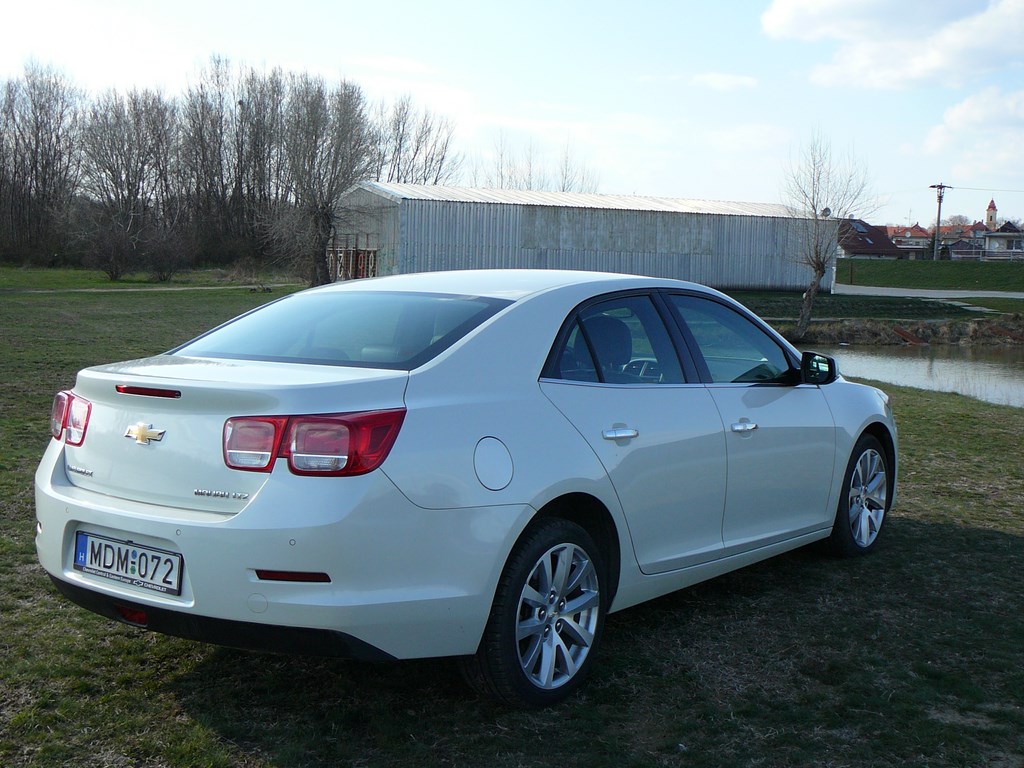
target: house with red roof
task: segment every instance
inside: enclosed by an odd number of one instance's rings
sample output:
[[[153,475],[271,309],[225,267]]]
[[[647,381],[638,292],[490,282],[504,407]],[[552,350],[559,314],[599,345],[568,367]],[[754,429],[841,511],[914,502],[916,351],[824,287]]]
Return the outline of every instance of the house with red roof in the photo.
[[[969,225],[962,224],[950,225],[944,225],[940,227],[940,235],[943,245],[959,240],[976,240],[980,242],[984,240],[985,236],[990,230],[988,226],[981,221],[977,221]]]
[[[925,257],[930,257],[931,239],[931,233],[916,221],[912,226],[900,225],[886,225],[886,232],[891,241],[899,248],[901,253],[900,258],[915,259]]]

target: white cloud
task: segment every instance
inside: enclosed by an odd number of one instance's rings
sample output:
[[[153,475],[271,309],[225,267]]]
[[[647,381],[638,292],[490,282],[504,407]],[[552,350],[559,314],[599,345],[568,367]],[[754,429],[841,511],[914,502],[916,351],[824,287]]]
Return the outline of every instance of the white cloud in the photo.
[[[956,157],[952,170],[957,178],[968,180],[994,178],[1019,179],[1019,149],[1024,143],[1024,91],[1005,93],[997,87],[991,87],[972,95],[945,111],[942,123],[929,130],[924,146],[925,152],[934,156]]]
[[[957,140],[965,135],[1014,133],[1019,136],[1024,133],[1024,90],[1005,94],[997,87],[990,87],[967,98],[946,110],[943,117],[943,123],[930,131],[925,147],[928,152],[938,152],[950,149]]]
[[[762,17],[762,27],[769,36],[780,39],[793,38],[806,41],[837,40],[841,45],[830,62],[816,67],[810,75],[813,82],[832,86],[851,85],[883,89],[897,89],[923,84],[958,85],[974,77],[1024,62],[1024,51],[1019,43],[1024,34],[1024,0],[969,0],[902,0],[898,5],[878,0],[775,0]]]
[[[856,41],[868,36],[905,37],[928,35],[956,20],[982,12],[991,4],[990,0],[901,0],[895,3],[890,0],[773,0],[761,18],[763,31],[771,37],[810,40],[834,39]],[[1001,4],[1002,0],[995,0],[995,4]]]
[[[856,40],[868,34],[874,34],[884,27],[880,17],[883,9],[879,0],[863,0],[857,3],[846,0],[775,0],[762,16],[762,28],[772,38],[793,38],[808,41],[824,39]]]
[[[693,75],[690,81],[695,85],[718,91],[732,91],[740,89],[757,87],[758,82],[756,78],[748,76],[714,72],[707,72]]]

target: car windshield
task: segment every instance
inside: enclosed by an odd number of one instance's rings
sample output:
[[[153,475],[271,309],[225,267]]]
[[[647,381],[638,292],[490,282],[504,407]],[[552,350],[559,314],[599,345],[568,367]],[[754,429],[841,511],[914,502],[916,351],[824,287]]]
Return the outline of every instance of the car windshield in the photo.
[[[173,350],[169,354],[188,356],[411,370],[433,358],[511,302],[507,300],[472,296],[415,293],[318,291],[296,294],[260,308],[213,330]]]

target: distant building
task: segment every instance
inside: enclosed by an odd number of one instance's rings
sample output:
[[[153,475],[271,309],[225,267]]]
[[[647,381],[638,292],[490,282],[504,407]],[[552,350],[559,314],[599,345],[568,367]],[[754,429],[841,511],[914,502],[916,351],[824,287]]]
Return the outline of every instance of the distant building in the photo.
[[[981,258],[984,252],[984,246],[983,242],[976,239],[961,239],[951,243],[943,245],[944,250],[947,251],[951,259],[977,259]]]
[[[977,221],[972,224],[966,224],[944,225],[940,227],[941,243],[945,245],[962,239],[983,242],[985,236],[990,230],[982,221]]]
[[[850,218],[840,221],[839,232],[839,246],[843,255],[856,258],[902,258],[906,255],[893,242],[884,229],[869,224],[863,220]]]
[[[814,273],[796,257],[804,222],[783,205],[570,193],[501,190],[364,182],[345,193],[339,201],[341,212],[330,257],[337,280],[399,273],[478,268],[540,268],[612,271],[691,280],[724,289],[805,289]]]
[[[891,241],[900,249],[901,254],[900,258],[919,259],[923,257],[931,258],[931,233],[917,222],[911,226],[887,225],[886,232]]]
[[[942,256],[956,260],[965,259],[991,260],[1024,259],[1024,233],[1012,222],[998,223],[998,209],[993,198],[986,209],[984,222],[977,221],[970,225],[943,225],[939,229]]]
[[[984,237],[984,250],[987,258],[1002,258],[1019,259],[1024,258],[1024,234],[1021,229],[1011,222],[1007,221],[994,231],[986,233]]]

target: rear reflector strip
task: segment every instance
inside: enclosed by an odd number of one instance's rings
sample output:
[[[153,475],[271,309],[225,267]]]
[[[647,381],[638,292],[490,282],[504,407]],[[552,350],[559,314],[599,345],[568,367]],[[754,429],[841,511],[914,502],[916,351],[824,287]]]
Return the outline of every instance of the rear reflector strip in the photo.
[[[181,392],[177,390],[136,386],[120,384],[115,387],[117,392],[121,394],[177,399],[181,397]]]
[[[126,607],[119,605],[115,607],[119,618],[126,623],[145,628],[148,624],[148,615],[144,610]]]
[[[300,582],[309,583],[330,583],[331,580],[328,574],[320,572],[303,572],[274,570],[256,569],[256,574],[258,579],[266,581]]]

